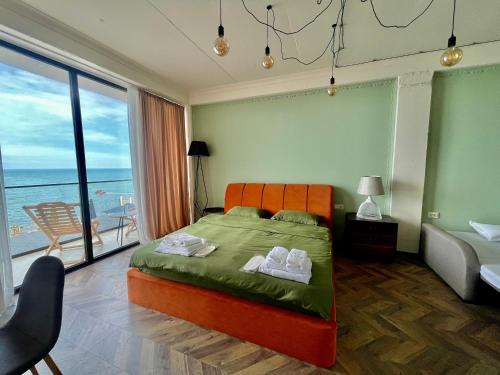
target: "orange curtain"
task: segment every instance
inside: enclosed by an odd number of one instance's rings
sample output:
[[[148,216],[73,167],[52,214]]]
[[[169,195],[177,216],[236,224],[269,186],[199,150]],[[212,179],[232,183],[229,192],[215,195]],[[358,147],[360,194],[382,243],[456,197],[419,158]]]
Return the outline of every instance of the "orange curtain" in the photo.
[[[142,147],[143,152],[142,167],[145,187],[144,192],[144,217],[149,238],[156,239],[185,226],[189,224],[189,207],[187,169],[186,137],[183,107],[141,90],[139,94],[142,117],[143,142]]]

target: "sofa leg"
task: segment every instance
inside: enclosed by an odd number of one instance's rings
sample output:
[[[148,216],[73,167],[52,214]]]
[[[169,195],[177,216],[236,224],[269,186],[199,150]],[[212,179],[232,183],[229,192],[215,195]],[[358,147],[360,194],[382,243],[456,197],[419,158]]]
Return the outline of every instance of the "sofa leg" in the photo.
[[[54,375],[62,375],[61,371],[59,369],[49,354],[47,354],[44,358],[44,360],[51,371]]]
[[[30,373],[31,371],[32,375],[37,375],[39,374],[35,366],[34,366],[30,368]]]

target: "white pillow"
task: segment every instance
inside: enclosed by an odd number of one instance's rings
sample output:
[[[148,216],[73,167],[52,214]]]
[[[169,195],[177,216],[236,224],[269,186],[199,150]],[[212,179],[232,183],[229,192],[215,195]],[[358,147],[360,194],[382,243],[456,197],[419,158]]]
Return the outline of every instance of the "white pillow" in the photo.
[[[489,241],[500,241],[500,225],[483,224],[472,221],[469,221],[469,225],[480,235]]]

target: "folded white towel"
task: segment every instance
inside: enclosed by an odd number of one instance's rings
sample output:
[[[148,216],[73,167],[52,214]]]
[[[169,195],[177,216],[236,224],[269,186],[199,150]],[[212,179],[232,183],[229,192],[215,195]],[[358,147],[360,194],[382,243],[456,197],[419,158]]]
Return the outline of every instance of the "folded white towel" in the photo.
[[[281,270],[285,270],[286,264],[286,260],[289,253],[287,249],[283,247],[279,246],[275,246],[266,256],[265,262],[268,268],[272,268]]]
[[[256,256],[253,256],[241,269],[241,271],[255,273],[253,272],[257,272],[261,264],[265,261],[265,257],[260,255]]]
[[[214,243],[206,242],[202,248],[192,255],[196,257],[202,257],[200,258],[206,257],[209,255],[218,248],[218,244]]]
[[[266,262],[263,262],[259,267],[259,272],[275,277],[295,281],[300,282],[305,284],[309,284],[310,279],[312,276],[311,272],[305,274],[288,272],[286,271],[268,268]]]
[[[197,237],[187,233],[174,233],[164,237],[163,242],[164,242],[169,245],[174,246],[180,246],[180,247],[192,245],[197,244],[202,242],[202,238]]]
[[[290,272],[295,272],[302,273],[307,263],[308,256],[306,251],[294,248],[292,248],[289,253],[286,260],[286,270]]]
[[[162,241],[159,245],[154,251],[167,254],[173,254],[177,255],[190,256],[197,252],[206,246],[206,245],[203,241],[198,243],[193,244],[188,246],[174,246],[170,245],[168,241],[166,242]]]

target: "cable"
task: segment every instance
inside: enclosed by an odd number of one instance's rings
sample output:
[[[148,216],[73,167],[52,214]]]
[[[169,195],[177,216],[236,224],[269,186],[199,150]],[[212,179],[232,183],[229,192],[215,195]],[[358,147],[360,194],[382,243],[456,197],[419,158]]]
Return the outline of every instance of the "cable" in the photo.
[[[268,7],[267,9],[266,20],[266,46],[269,47],[269,11],[273,9]],[[273,18],[274,16],[274,10],[273,12]],[[274,21],[273,22],[274,24]]]
[[[453,0],[453,5],[452,22],[452,36],[454,36],[455,17],[456,5],[456,0]]]
[[[423,50],[394,56],[375,59],[354,63],[341,65],[337,65],[336,68],[350,67],[355,66],[362,65],[373,62],[390,60],[405,57],[426,53],[442,51],[442,48],[435,48],[437,49]],[[459,45],[459,47],[464,47],[480,45],[484,44],[500,42],[500,39],[494,39],[481,42],[475,42]]]
[[[376,19],[380,25],[381,26],[385,28],[406,28],[408,27],[414,22],[426,13],[427,11],[434,2],[434,0],[430,0],[429,4],[425,7],[423,11],[414,18],[408,23],[405,25],[387,25],[382,22],[375,9],[374,5],[373,0],[361,0],[362,3],[369,1],[371,5],[372,10]]]
[[[343,67],[362,64],[373,61],[377,61],[414,55],[420,53],[431,52],[436,50],[421,51],[414,53],[405,54],[387,58],[378,59],[347,65],[339,65],[338,61],[341,51],[345,50],[344,35],[344,14],[347,0],[340,0],[340,8],[337,14],[336,23],[337,27],[335,27],[331,37],[320,55],[309,61],[304,61],[297,57],[293,56],[285,56],[282,35],[293,35],[299,33],[313,23],[331,7],[333,0],[330,1],[319,13],[297,30],[288,32],[275,27],[276,17],[273,7],[267,10],[267,22],[261,21],[246,5],[245,0],[241,0],[245,11],[249,14],[259,23],[266,26],[267,32],[267,45],[269,45],[269,28],[271,28],[279,41],[282,61],[293,60],[298,62],[303,65],[310,65],[321,59],[330,47],[332,54],[332,73],[334,68]],[[373,0],[359,0],[364,3],[369,1],[374,15],[379,25],[385,28],[396,28],[400,29],[407,28],[424,15],[430,8],[435,0],[430,0],[426,7],[408,23],[403,25],[391,24],[393,25],[386,24],[381,20],[376,10]],[[456,0],[454,0],[452,24],[452,36],[454,32],[455,16]],[[269,10],[272,12],[272,24],[269,24]],[[335,38],[338,34],[338,38],[337,49],[335,49]],[[321,5],[323,0],[317,0],[317,5]],[[471,43],[474,44],[482,44],[480,43]]]
[[[329,4],[312,19],[300,28],[295,31],[289,32],[284,31],[277,28],[273,27],[274,31],[280,33],[284,35],[291,35],[296,34],[300,32],[316,21],[333,3],[333,0],[330,0]],[[248,14],[249,13],[259,24],[266,25],[266,23],[262,21],[251,11],[250,11],[246,5],[244,0],[241,0],[244,8]],[[316,2],[319,6],[322,2]]]
[[[332,79],[334,75],[335,56],[335,47],[334,49],[335,41],[335,35],[337,23],[332,26],[333,28],[332,41],[332,48],[331,46],[332,55],[331,74]]]
[[[222,3],[221,5],[222,0],[219,0],[220,12],[219,11],[220,19],[220,25],[222,25]]]
[[[270,9],[273,17],[272,25],[268,25],[274,32],[280,44],[281,59],[285,61],[288,60],[293,60],[298,62],[303,65],[307,66],[312,64],[322,58],[332,44],[331,50],[334,55],[334,57],[338,56],[338,52],[344,49],[343,42],[343,14],[345,6],[347,0],[341,0],[341,7],[337,15],[336,25],[339,24],[339,32],[341,32],[342,38],[341,47],[340,45],[338,51],[335,52],[334,47],[334,43],[336,28],[334,28],[333,36],[329,40],[327,44],[320,54],[320,55],[307,62],[300,59],[294,56],[285,56],[282,38],[279,34],[278,29],[276,29],[275,24],[276,17],[273,8]]]
[[[272,8],[271,10],[273,17],[273,22],[272,26],[270,26],[273,30],[279,41],[280,45],[281,56],[282,60],[286,61],[287,60],[293,60],[298,62],[302,64],[303,65],[310,65],[317,61],[322,57],[323,57],[331,43],[332,43],[332,38],[329,39],[328,43],[324,49],[319,56],[308,62],[305,62],[298,58],[293,56],[285,56],[283,45],[283,43],[281,37],[275,28],[274,29],[275,17],[274,11]]]

